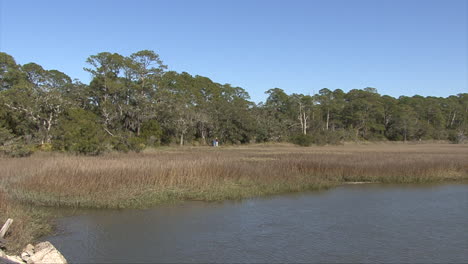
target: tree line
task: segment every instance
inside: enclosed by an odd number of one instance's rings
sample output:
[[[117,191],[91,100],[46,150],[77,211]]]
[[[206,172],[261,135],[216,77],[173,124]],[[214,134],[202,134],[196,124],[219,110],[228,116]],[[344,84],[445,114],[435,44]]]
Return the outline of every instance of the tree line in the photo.
[[[288,94],[278,87],[265,91],[268,96],[264,103],[253,103],[244,88],[214,82],[207,77],[167,71],[167,67],[154,51],[143,50],[127,56],[106,52],[90,56],[86,61],[88,67],[84,69],[92,75],[90,84],[85,84],[57,70],[48,70],[35,63],[19,65],[11,55],[0,52],[0,146],[3,152],[15,155],[25,155],[38,148],[89,154],[98,154],[106,150],[139,151],[146,147],[173,144],[208,145],[216,137],[224,144],[238,144],[258,142],[279,142],[290,141],[300,145],[321,144],[333,144],[350,140],[386,140],[399,141],[436,139],[461,143],[468,133],[468,93],[443,97],[403,96],[397,98],[379,94],[375,88],[353,89],[346,93],[340,89],[332,90],[324,88],[314,95]]]

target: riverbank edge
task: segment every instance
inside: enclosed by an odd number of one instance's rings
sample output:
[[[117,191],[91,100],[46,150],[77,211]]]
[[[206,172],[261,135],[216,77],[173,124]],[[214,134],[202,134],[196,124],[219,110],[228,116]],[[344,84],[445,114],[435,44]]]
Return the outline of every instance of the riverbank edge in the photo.
[[[26,214],[31,213],[36,217],[36,224],[30,226],[28,231],[33,235],[30,238],[25,240],[20,239],[13,244],[9,245],[7,240],[6,246],[4,251],[9,254],[18,255],[26,244],[37,242],[41,238],[52,234],[56,231],[55,220],[61,217],[75,215],[79,209],[113,210],[118,209],[144,209],[164,204],[178,203],[188,201],[219,202],[236,200],[240,200],[258,197],[265,197],[291,193],[329,190],[340,186],[370,184],[397,184],[401,185],[412,184],[449,184],[453,183],[458,184],[468,184],[468,177],[460,179],[450,179],[434,180],[426,182],[415,181],[407,182],[389,182],[369,181],[329,182],[325,185],[315,186],[305,186],[299,190],[287,190],[277,189],[276,192],[267,192],[260,194],[253,193],[240,197],[226,197],[222,198],[218,196],[214,199],[182,199],[176,196],[169,196],[164,200],[150,200],[144,203],[134,200],[135,203],[131,203],[124,207],[91,207],[55,206],[44,206],[31,204],[27,204],[15,202],[11,204],[17,210]],[[55,214],[50,212],[59,208],[72,209],[65,214]],[[20,217],[21,215],[16,215]]]

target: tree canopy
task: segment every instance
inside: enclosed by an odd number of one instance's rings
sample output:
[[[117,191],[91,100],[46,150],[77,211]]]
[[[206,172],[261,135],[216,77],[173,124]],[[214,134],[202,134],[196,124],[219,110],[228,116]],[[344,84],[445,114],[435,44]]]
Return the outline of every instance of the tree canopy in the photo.
[[[19,144],[33,146],[48,144],[58,150],[94,154],[107,150],[138,151],[147,146],[157,146],[162,144],[207,145],[216,137],[224,144],[237,144],[257,142],[304,141],[315,143],[333,143],[349,140],[448,140],[459,143],[468,135],[468,93],[463,93],[446,97],[402,96],[398,98],[379,94],[376,88],[353,89],[346,93],[340,89],[332,90],[324,88],[314,95],[290,94],[279,88],[273,88],[265,92],[268,96],[265,103],[254,104],[244,88],[216,83],[207,77],[169,71],[156,52],[144,49],[128,56],[115,53],[103,52],[90,56],[86,61],[89,66],[85,68],[93,77],[89,84],[82,83],[57,70],[48,70],[35,63],[19,65],[11,55],[0,52],[0,147],[5,150]]]

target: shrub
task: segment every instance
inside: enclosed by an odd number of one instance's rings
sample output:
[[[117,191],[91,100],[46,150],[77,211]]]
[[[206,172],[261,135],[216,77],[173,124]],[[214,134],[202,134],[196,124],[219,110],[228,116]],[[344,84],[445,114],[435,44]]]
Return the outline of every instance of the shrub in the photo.
[[[125,142],[124,140],[114,140],[113,144],[112,142],[113,149],[117,151],[126,153],[130,150],[128,146]]]
[[[162,134],[162,130],[159,124],[156,120],[148,120],[142,124],[140,136],[139,137],[143,139],[145,144],[149,146],[156,146],[160,145],[161,141]]]
[[[53,150],[53,145],[50,143],[43,143],[45,144],[41,144],[37,146],[36,147],[35,149],[40,151],[49,152]]]
[[[145,143],[145,139],[144,139],[140,137],[131,137],[127,139],[127,142],[129,149],[138,153],[143,150],[146,146],[144,143]]]
[[[28,146],[23,144],[17,143],[19,144],[14,144],[7,146],[3,147],[3,151],[2,152],[6,155],[10,157],[26,157],[30,156],[33,152],[31,148]]]
[[[114,138],[113,143],[114,150],[121,152],[125,152],[126,153],[130,151],[134,151],[138,153],[143,150],[146,146],[144,143],[145,143],[145,139],[140,137],[136,137],[131,135],[123,135],[117,138]]]
[[[452,131],[454,130],[450,131],[448,135],[448,139],[451,143],[458,144],[463,143],[463,142],[465,139],[466,138],[464,133],[461,131]]]
[[[301,134],[295,135],[290,138],[290,142],[301,146],[311,146],[312,144],[319,145],[327,145],[325,144],[336,145],[341,144],[341,143],[343,139],[343,133],[338,131],[320,131],[312,134],[306,134],[308,135]]]
[[[13,138],[14,138],[14,136],[9,129],[0,126],[0,146],[5,144],[5,143]]]
[[[327,144],[336,145],[342,144],[342,140],[343,141],[345,136],[344,131],[329,131],[331,132],[327,133]]]
[[[295,135],[290,138],[290,141],[295,144],[301,146],[311,146],[314,142],[314,141],[313,137],[309,135],[299,134],[297,135]]]
[[[59,121],[59,125],[54,133],[55,137],[53,144],[54,149],[69,151],[81,154],[92,155],[98,155],[105,149],[106,139],[106,133],[98,122],[98,117],[91,112],[81,109],[69,109],[66,113]]]

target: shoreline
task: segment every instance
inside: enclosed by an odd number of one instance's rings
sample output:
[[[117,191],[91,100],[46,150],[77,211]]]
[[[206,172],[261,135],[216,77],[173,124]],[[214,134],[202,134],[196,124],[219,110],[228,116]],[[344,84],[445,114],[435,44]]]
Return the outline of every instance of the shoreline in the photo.
[[[468,180],[468,148],[464,145],[441,144],[395,145],[375,144],[377,145],[308,147],[278,146],[245,146],[239,147],[172,149],[123,154],[117,153],[95,157],[73,156],[56,153],[43,153],[22,159],[0,158],[0,166],[4,169],[0,179],[0,222],[5,221],[6,217],[16,219],[8,240],[8,251],[17,252],[25,245],[53,231],[50,220],[58,217],[52,212],[56,208],[90,208],[103,209],[146,208],[160,204],[194,200],[205,201],[241,200],[247,198],[305,191],[330,189],[338,186],[376,183],[387,184],[408,184],[464,182]]]
[[[56,231],[55,226],[55,220],[59,218],[79,215],[81,210],[111,210],[134,209],[145,209],[173,203],[197,201],[202,202],[215,202],[234,201],[234,199],[224,199],[215,201],[205,200],[172,200],[164,202],[160,202],[150,205],[152,206],[139,207],[117,208],[83,208],[61,207],[47,207],[35,206],[35,209],[39,210],[54,211],[60,211],[64,210],[67,211],[52,216],[50,215],[42,219],[45,223],[46,221],[50,227],[48,231],[28,242],[28,246],[39,238],[44,238],[50,236]],[[282,192],[251,196],[239,199],[235,199],[240,201],[253,198],[264,198],[270,196],[274,196],[286,194],[291,194],[304,192],[325,191],[329,191],[341,186],[364,185],[372,184],[385,185],[399,185],[403,186],[408,185],[415,185],[419,186],[432,185],[461,184],[468,184],[468,180],[461,180],[459,181],[441,181],[422,183],[392,183],[370,182],[344,182],[333,185],[323,189],[306,189],[299,191]],[[19,254],[17,255],[10,255],[10,261],[15,260],[22,260],[20,252],[24,252],[27,247],[19,251],[12,251],[8,250],[5,252],[0,249],[0,257],[5,256],[7,251],[11,254]],[[59,251],[54,247],[55,250],[61,255]],[[18,263],[27,263],[23,258],[23,262]]]

